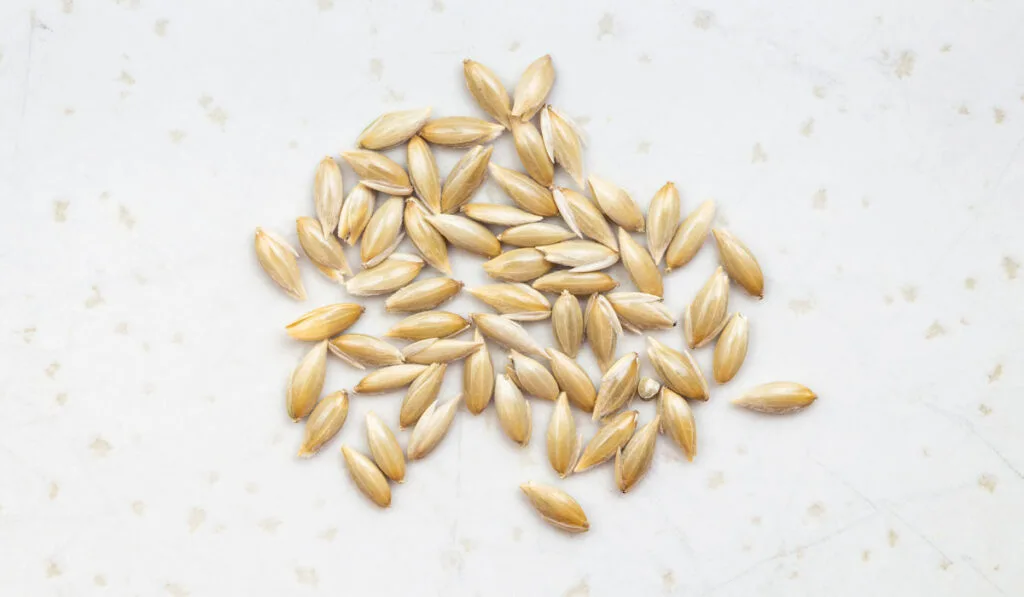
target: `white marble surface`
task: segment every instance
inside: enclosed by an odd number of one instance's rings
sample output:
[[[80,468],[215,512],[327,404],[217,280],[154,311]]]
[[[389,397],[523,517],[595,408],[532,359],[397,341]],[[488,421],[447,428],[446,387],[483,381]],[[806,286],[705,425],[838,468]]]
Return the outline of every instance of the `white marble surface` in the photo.
[[[4,595],[708,595],[1024,595],[1024,413],[1021,333],[1024,325],[1024,38],[1024,4],[1012,1],[749,2],[469,2],[8,0],[0,4],[0,363],[0,592]],[[346,428],[321,456],[304,463],[293,457],[302,431],[283,414],[283,382],[304,347],[286,338],[281,326],[306,309],[344,296],[306,266],[310,301],[295,304],[268,281],[252,257],[252,230],[260,224],[293,237],[293,217],[311,212],[310,181],[318,159],[347,147],[366,123],[384,110],[433,104],[437,115],[481,114],[462,86],[460,60],[472,56],[495,69],[510,87],[532,58],[552,53],[559,76],[551,101],[582,122],[589,136],[586,167],[628,188],[643,204],[666,179],[678,182],[686,212],[708,196],[719,200],[720,218],[755,250],[767,272],[767,297],[761,304],[733,294],[753,325],[751,354],[739,377],[696,408],[700,455],[691,465],[663,441],[650,474],[627,498],[615,491],[610,466],[564,481],[593,521],[590,533],[569,538],[540,523],[515,487],[524,480],[553,481],[541,440],[551,405],[534,402],[535,440],[521,451],[500,434],[493,409],[477,419],[462,412],[439,450],[411,469],[388,512],[371,507],[344,475],[337,449],[342,441],[363,448],[362,417],[371,408],[393,422],[401,395],[355,398]],[[744,387],[778,378],[802,380],[820,393],[820,401],[798,417],[768,418],[731,408],[726,400]],[[715,265],[708,246],[693,264],[669,278],[669,304],[678,312]],[[355,330],[374,333],[395,320],[374,300]],[[470,285],[484,282],[477,257],[458,254],[458,275]],[[332,361],[328,387],[352,387],[357,373]],[[494,162],[517,166],[508,138],[499,142]],[[448,307],[464,314],[482,307],[466,295]],[[443,397],[458,391],[461,367],[451,368]],[[446,170],[460,154],[444,150],[438,157]],[[490,184],[481,197],[502,200]],[[680,333],[661,335],[678,347]]]

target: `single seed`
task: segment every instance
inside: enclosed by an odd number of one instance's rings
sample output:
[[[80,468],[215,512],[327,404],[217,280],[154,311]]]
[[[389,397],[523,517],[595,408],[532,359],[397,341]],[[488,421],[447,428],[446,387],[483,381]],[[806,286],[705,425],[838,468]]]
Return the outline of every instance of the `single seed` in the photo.
[[[439,393],[447,367],[447,363],[433,363],[428,367],[413,380],[401,404],[399,420],[400,428],[405,429],[415,424],[430,405],[434,403]]]
[[[472,60],[467,59],[463,61],[465,79],[468,89],[481,108],[508,129],[510,114],[510,100],[506,88],[493,71],[481,64]]]
[[[255,249],[259,263],[264,270],[271,278],[275,282],[291,296],[298,300],[305,300],[306,296],[296,258],[298,254],[288,243],[276,235],[257,227],[255,234]]]
[[[548,188],[536,182],[529,176],[520,172],[504,168],[493,163],[488,164],[491,177],[499,185],[518,207],[534,214],[547,217],[557,215],[558,211],[551,192]]]
[[[730,278],[734,280],[751,295],[763,299],[764,289],[764,278],[760,267],[756,259],[746,245],[725,229],[714,229],[713,234],[719,249],[720,260]]]
[[[446,241],[443,235],[434,228],[427,219],[427,211],[416,199],[410,198],[406,204],[404,216],[404,220],[407,233],[417,250],[427,263],[436,269],[450,276],[452,272],[449,260]]]
[[[325,234],[321,225],[316,219],[309,217],[301,217],[296,220],[297,233],[300,244],[308,257],[323,270],[325,268],[330,271],[339,273],[328,277],[335,279],[339,276],[352,274],[341,244],[333,234]]]
[[[473,322],[482,333],[507,348],[521,352],[536,357],[547,358],[542,348],[532,336],[517,322],[505,316],[483,313],[476,313],[471,315]]]
[[[404,481],[406,467],[405,456],[394,434],[382,419],[371,410],[366,414],[366,424],[367,442],[373,459],[382,472],[393,481],[400,483]]]
[[[553,197],[560,214],[567,224],[580,238],[587,237],[601,243],[613,250],[617,251],[618,247],[615,235],[602,213],[592,201],[580,193],[560,186],[552,191]]]
[[[546,350],[553,376],[561,389],[576,406],[587,412],[593,412],[596,399],[596,390],[592,381],[582,367],[578,364],[576,360],[557,350],[550,348]]]
[[[337,235],[351,247],[358,242],[373,213],[375,206],[376,194],[374,190],[360,182],[348,195],[343,206],[339,222]]]
[[[428,121],[420,131],[420,136],[432,144],[450,147],[467,147],[479,144],[488,143],[498,138],[506,129],[503,125],[472,117],[455,116],[457,117],[444,117]]]
[[[322,446],[337,434],[346,420],[349,406],[348,393],[343,390],[329,394],[318,403],[310,414],[306,424],[303,441],[298,453],[299,457],[307,458],[317,453]]]
[[[600,209],[608,218],[621,227],[633,232],[644,232],[645,226],[643,214],[640,208],[627,192],[612,183],[593,175],[588,178],[588,185],[592,196]]]
[[[680,196],[673,182],[667,182],[653,197],[648,207],[647,228],[648,247],[655,263],[660,264],[663,256],[673,237],[679,224],[680,216]]]
[[[650,377],[644,376],[638,381],[637,392],[638,396],[643,400],[650,400],[654,398],[661,389],[661,384]]]
[[[815,393],[805,386],[794,382],[771,382],[754,387],[732,401],[733,404],[755,411],[772,414],[784,414],[803,409],[815,401],[817,397]]]
[[[491,284],[469,289],[468,292],[500,313],[516,321],[536,321],[548,318],[551,313],[551,305],[545,296],[528,285],[520,283],[507,283],[505,284]]]
[[[363,454],[346,446],[342,446],[341,450],[350,476],[362,493],[380,507],[385,508],[389,507],[391,502],[391,494],[390,487],[385,476],[371,460]]]
[[[626,493],[645,476],[652,462],[659,428],[661,421],[660,416],[655,416],[653,420],[641,427],[625,446],[617,452],[615,463],[616,482],[621,492]]]
[[[573,239],[536,248],[543,253],[545,259],[551,263],[571,267],[571,272],[589,272],[601,270],[611,266],[619,260],[619,253],[598,242],[586,240]]]
[[[640,292],[661,297],[664,293],[662,275],[650,254],[634,240],[623,228],[619,228],[619,245],[623,264],[627,272]]]
[[[291,376],[287,393],[286,404],[287,414],[296,422],[307,416],[314,409],[323,387],[326,371],[327,341],[321,341],[314,346],[299,362],[293,371]]]
[[[494,147],[478,145],[467,151],[451,170],[442,188],[441,197],[441,207],[443,212],[452,213],[469,201],[485,179],[488,171],[487,167]]]
[[[488,348],[478,328],[474,332],[474,341],[481,341],[481,346],[466,358],[463,368],[463,393],[465,397],[467,408],[472,414],[477,415],[483,411],[491,400],[495,382],[495,378],[493,365]]]
[[[541,129],[546,149],[550,158],[564,168],[580,188],[584,188],[584,177],[582,159],[582,150],[583,142],[579,127],[566,116],[548,105],[541,112]]]
[[[703,245],[715,213],[715,205],[714,201],[709,200],[704,202],[684,219],[675,234],[665,254],[666,272],[683,266],[691,260]]]
[[[432,213],[439,213],[441,209],[441,184],[439,171],[434,156],[427,142],[421,136],[413,136],[409,141],[407,147],[407,165],[411,182],[416,194],[424,203]]]
[[[652,337],[648,336],[647,341],[647,353],[650,361],[662,383],[673,391],[685,397],[704,401],[708,400],[709,395],[707,383],[697,363],[687,350],[677,351],[664,345]]]
[[[530,405],[519,390],[506,375],[497,376],[494,394],[494,399],[498,418],[504,433],[511,439],[524,447],[529,441],[532,427],[531,409]]]
[[[462,282],[446,277],[436,277],[413,282],[389,296],[385,303],[385,307],[388,312],[418,312],[432,309],[451,299],[460,292],[463,286]]]
[[[618,339],[622,334],[622,328],[619,318],[606,297],[599,294],[593,294],[589,300],[584,314],[586,338],[596,357],[602,372],[606,371],[615,357],[616,348]]]
[[[546,187],[550,187],[553,182],[554,166],[546,151],[543,139],[540,133],[534,125],[527,121],[522,121],[518,119],[511,119],[511,129],[517,153],[524,168],[533,180]]]
[[[599,387],[592,418],[596,421],[604,418],[617,411],[628,403],[636,394],[639,372],[639,355],[634,352],[625,355],[612,364],[604,374]]]
[[[589,523],[584,512],[578,503],[568,494],[556,488],[531,482],[520,485],[521,489],[530,501],[532,505],[545,521],[559,529],[572,533],[581,533],[589,530]]]
[[[615,456],[618,450],[628,442],[636,427],[638,411],[632,410],[620,413],[609,419],[599,429],[585,447],[574,469],[577,473],[582,472],[606,461]]]
[[[401,364],[378,369],[363,377],[354,388],[354,392],[365,394],[386,392],[404,387],[411,383],[429,367],[425,365],[411,364]]]
[[[317,308],[303,315],[298,319],[286,326],[287,333],[295,339],[303,341],[320,341],[334,336],[346,330],[358,320],[365,310],[364,306],[354,303],[336,303]]]
[[[367,366],[378,367],[397,365],[405,362],[400,350],[388,343],[372,336],[361,334],[344,334],[331,339],[329,346],[331,352],[346,362],[362,370]]]
[[[341,154],[361,179],[361,183],[373,189],[395,196],[406,196],[411,194],[413,190],[405,170],[398,164],[382,154],[367,150],[350,150]]]
[[[511,115],[526,121],[530,120],[542,106],[554,82],[555,73],[550,55],[545,55],[532,62],[522,74],[514,90],[514,100]]]
[[[577,297],[567,291],[563,291],[555,303],[551,311],[553,334],[561,351],[575,359],[583,339],[584,327],[583,314]]]
[[[482,343],[461,340],[432,338],[415,342],[403,349],[402,353],[407,362],[426,364],[456,361],[464,358],[479,348]]]
[[[570,474],[582,448],[582,435],[577,433],[575,423],[566,393],[562,392],[558,396],[551,417],[547,431],[547,451],[549,461],[555,471],[563,478]]]
[[[401,288],[412,281],[420,272],[424,264],[423,260],[417,256],[401,253],[392,253],[389,257],[379,264],[356,275],[346,282],[346,290],[350,295],[359,296],[370,296],[390,293]]]
[[[554,244],[576,237],[572,232],[556,224],[551,224],[544,222],[532,223],[508,228],[497,236],[500,242],[521,247],[535,247]]]
[[[697,452],[697,434],[694,417],[691,408],[684,398],[667,387],[661,387],[658,407],[658,411],[662,421],[661,425],[662,431],[668,435],[685,454],[691,463]]]
[[[545,275],[535,280],[532,285],[535,289],[544,292],[560,293],[564,290],[576,295],[586,295],[609,291],[617,287],[618,283],[608,274],[601,272],[588,272],[584,273],[565,271],[557,271]]]
[[[495,279],[513,282],[524,282],[533,280],[547,273],[552,268],[551,264],[540,251],[534,248],[520,248],[504,252],[483,264],[483,268],[486,274]]]
[[[404,237],[402,233],[404,199],[400,197],[391,197],[380,206],[372,216],[365,229],[362,240],[360,253],[362,262],[364,268],[371,268],[380,263],[393,253]]]
[[[736,313],[728,321],[717,341],[714,352],[713,361],[713,372],[716,382],[720,384],[726,383],[734,377],[743,363],[747,354],[749,330],[748,320],[742,314]]]
[[[420,130],[430,117],[431,108],[427,108],[399,111],[383,114],[366,127],[357,139],[356,144],[360,147],[372,150],[381,150],[390,148],[405,142],[414,136]]]
[[[319,164],[315,175],[314,186],[314,206],[323,234],[329,236],[333,234],[338,225],[344,199],[343,182],[342,172],[334,159],[328,156],[323,158]]]
[[[624,327],[636,333],[651,330],[669,329],[675,326],[677,322],[660,297],[648,294],[629,292],[611,293],[607,295],[608,300],[619,317]]]
[[[684,334],[688,344],[692,348],[698,348],[715,338],[723,328],[727,320],[729,284],[729,279],[722,267],[719,267],[700,290],[688,307],[684,310],[683,317]]]
[[[503,226],[514,226],[538,222],[544,218],[508,205],[479,203],[471,203],[461,207],[461,211],[468,217],[482,223]]]
[[[455,335],[469,327],[469,322],[461,316],[447,311],[426,311],[409,316],[396,324],[383,335],[387,337],[398,338],[415,341],[429,338],[446,337]]]
[[[428,222],[452,244],[467,251],[490,258],[497,256],[501,251],[500,243],[487,228],[476,222],[463,216],[449,214],[427,215]]]
[[[526,393],[545,400],[555,400],[560,392],[558,384],[546,367],[539,362],[512,349],[509,356],[509,377]]]
[[[417,460],[423,458],[437,446],[446,434],[452,423],[462,397],[458,396],[442,405],[436,401],[430,405],[420,418],[410,436],[407,451],[408,460]]]

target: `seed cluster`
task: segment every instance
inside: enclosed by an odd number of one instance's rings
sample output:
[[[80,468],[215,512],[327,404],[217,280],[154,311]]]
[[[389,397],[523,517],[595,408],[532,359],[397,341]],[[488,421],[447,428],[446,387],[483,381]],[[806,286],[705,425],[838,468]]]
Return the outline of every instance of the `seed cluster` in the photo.
[[[401,349],[379,337],[345,333],[365,311],[359,303],[338,303],[314,309],[286,327],[292,337],[315,344],[292,371],[285,406],[291,419],[307,421],[300,457],[312,456],[343,427],[348,413],[349,395],[344,389],[322,397],[328,352],[357,369],[371,369],[352,391],[366,394],[407,388],[397,426],[411,429],[405,454],[389,425],[371,411],[365,420],[369,455],[343,445],[343,459],[356,486],[379,507],[391,505],[391,482],[402,483],[407,462],[423,458],[441,442],[464,401],[474,416],[493,402],[503,433],[522,446],[533,436],[531,406],[525,395],[555,402],[546,435],[549,464],[562,477],[613,460],[617,487],[626,493],[645,475],[652,461],[658,434],[667,435],[692,461],[697,451],[696,424],[687,400],[709,400],[706,377],[686,347],[672,348],[648,335],[646,355],[658,378],[641,377],[639,353],[617,354],[616,347],[624,328],[638,334],[677,326],[677,320],[664,304],[663,275],[688,264],[712,233],[722,263],[682,313],[683,335],[690,350],[715,341],[712,376],[720,385],[732,380],[746,358],[749,330],[747,317],[729,311],[730,280],[752,296],[763,297],[764,276],[752,252],[728,230],[711,228],[716,206],[709,200],[682,218],[679,192],[669,181],[652,198],[646,216],[626,191],[597,176],[584,177],[582,134],[570,118],[545,102],[556,77],[550,55],[529,64],[516,86],[513,99],[494,72],[473,60],[463,61],[467,89],[494,122],[471,117],[430,118],[431,108],[387,113],[374,120],[357,138],[358,148],[340,154],[361,179],[346,197],[339,163],[326,156],[315,171],[314,216],[295,221],[300,246],[319,271],[355,297],[387,295],[386,310],[411,314],[382,335],[412,342]],[[463,283],[451,278],[449,246],[489,258],[482,268],[496,283],[467,290],[497,313],[475,313],[467,317],[436,309],[463,290]],[[254,242],[258,261],[272,280],[298,301],[306,298],[295,249],[277,235],[257,228]],[[590,529],[585,513],[573,498],[555,487],[526,482],[520,488],[544,520],[571,533]],[[817,398],[811,390],[794,382],[773,382],[754,387],[732,401],[737,406],[777,415],[803,409]],[[490,163],[493,140],[509,130],[525,173]],[[449,362],[463,360],[463,394],[445,401],[437,399]],[[470,202],[488,175],[505,191],[514,206]],[[430,145],[469,148],[442,181]],[[575,358],[584,341],[591,347],[603,373],[597,386]],[[556,347],[541,346],[523,324],[550,318]],[[587,443],[576,430],[573,407],[590,414],[602,425]],[[626,410],[635,397],[658,401],[657,416],[638,427],[638,411]],[[613,292],[620,283],[603,271],[620,260],[636,290]],[[507,370],[495,372],[489,342],[509,349]],[[341,243],[358,246],[362,269],[353,275]],[[407,144],[405,168],[377,151]],[[554,186],[555,167],[563,168],[580,190]],[[395,252],[407,235],[419,255]],[[415,281],[426,265],[445,276]],[[630,233],[646,233],[646,246],[636,242]],[[455,338],[473,326],[473,340]],[[377,191],[389,197],[376,207]],[[490,226],[505,228],[496,237]],[[557,295],[553,307],[545,293]]]

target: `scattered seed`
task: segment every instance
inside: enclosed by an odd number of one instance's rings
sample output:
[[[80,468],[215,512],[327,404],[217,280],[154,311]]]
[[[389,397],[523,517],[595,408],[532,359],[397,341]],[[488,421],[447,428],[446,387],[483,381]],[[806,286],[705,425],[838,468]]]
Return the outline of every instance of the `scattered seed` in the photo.
[[[378,369],[370,373],[361,379],[354,389],[355,392],[365,394],[386,392],[404,387],[411,383],[429,367],[425,365],[411,364],[401,364]]]
[[[367,150],[350,150],[342,153],[342,157],[346,160],[360,178],[362,184],[373,189],[395,196],[406,196],[411,194],[413,190],[405,170],[398,164],[382,154]]]
[[[554,82],[555,73],[550,55],[545,55],[532,62],[523,73],[514,89],[514,100],[511,115],[525,121],[530,120],[542,106]]]
[[[348,264],[341,244],[333,234],[325,234],[321,225],[316,219],[309,217],[301,217],[296,220],[297,233],[300,244],[307,255],[317,265],[337,274],[328,277],[336,280],[338,276],[351,275],[352,272]]]
[[[617,451],[629,441],[636,427],[638,414],[635,410],[621,412],[607,420],[598,430],[594,436],[585,447],[574,469],[576,473],[582,472],[606,461],[616,455]]]
[[[505,316],[483,313],[476,313],[471,315],[473,321],[477,327],[483,334],[509,349],[515,350],[533,356],[547,358],[542,348],[532,336],[517,322]]]
[[[484,181],[488,171],[488,164],[493,150],[492,146],[477,145],[470,149],[454,166],[446,179],[441,192],[441,207],[443,212],[452,213],[470,200],[475,192]]]
[[[307,416],[314,409],[323,387],[326,371],[327,341],[321,341],[314,346],[299,362],[292,373],[287,393],[286,406],[288,415],[296,422]]]
[[[647,227],[648,246],[655,263],[660,264],[663,256],[679,225],[680,215],[680,196],[673,182],[667,182],[655,195],[648,206]]]
[[[361,334],[344,334],[331,339],[329,346],[331,352],[348,363],[363,370],[366,366],[377,367],[388,366],[401,364],[405,362],[400,350],[388,343],[372,336]]]
[[[441,184],[439,171],[434,156],[427,142],[421,136],[413,136],[409,141],[407,147],[407,166],[412,185],[416,194],[424,203],[432,213],[439,213],[441,209]]]
[[[427,263],[436,269],[450,276],[452,272],[448,256],[446,239],[430,223],[427,218],[427,211],[416,199],[410,198],[406,204],[404,216],[404,220],[407,233],[417,250]]]
[[[632,352],[620,358],[610,366],[603,376],[598,391],[593,412],[593,420],[600,420],[617,411],[625,405],[636,395],[639,372],[639,354]]]
[[[506,226],[514,226],[538,222],[544,218],[508,205],[480,203],[471,203],[463,206],[461,210],[467,217],[486,224]]]
[[[401,232],[403,221],[403,209],[404,199],[400,197],[391,197],[380,206],[372,216],[364,231],[361,246],[361,259],[364,268],[371,268],[380,263],[394,252],[404,236]]]
[[[729,284],[729,279],[722,267],[719,267],[697,294],[689,306],[684,310],[683,317],[684,334],[688,344],[692,349],[702,346],[716,337],[724,326],[727,320]]]
[[[584,512],[578,503],[568,494],[556,488],[531,482],[520,485],[521,489],[528,498],[535,509],[546,522],[562,530],[572,533],[581,533],[589,530],[589,523]]]
[[[387,479],[377,466],[365,455],[346,446],[342,446],[341,450],[350,475],[357,486],[370,500],[380,507],[385,508],[389,507],[391,502],[391,492]]]
[[[545,275],[535,280],[532,285],[535,289],[544,292],[560,293],[564,290],[576,295],[586,295],[609,291],[617,287],[618,283],[608,274],[601,272],[588,272],[584,273],[565,271],[557,271]]]
[[[634,232],[644,232],[645,226],[643,214],[640,208],[627,192],[612,183],[593,175],[588,178],[588,185],[592,196],[601,210],[608,218],[621,227]]]
[[[638,381],[637,392],[638,396],[643,400],[650,400],[654,398],[661,389],[661,384],[650,377],[644,376]]]
[[[666,346],[650,336],[647,339],[647,353],[650,361],[662,383],[673,391],[685,397],[704,401],[708,400],[709,395],[707,383],[698,365],[690,353],[684,349],[680,352]]]
[[[512,349],[509,356],[508,376],[520,388],[528,394],[546,400],[555,400],[560,392],[558,384],[546,367],[539,362]]]
[[[339,222],[337,235],[346,242],[349,246],[353,246],[360,238],[374,211],[376,197],[375,190],[359,182],[348,195],[343,206]]]
[[[714,229],[713,234],[718,246],[720,259],[729,277],[733,279],[751,295],[763,299],[764,287],[764,278],[758,262],[746,245],[725,229]]]
[[[481,108],[508,129],[510,116],[510,100],[505,86],[493,71],[478,62],[467,59],[463,61],[465,78],[468,89]]]
[[[548,105],[541,112],[541,127],[544,143],[550,158],[564,168],[580,188],[584,188],[584,178],[582,160],[582,148],[583,142],[578,127],[566,116]]]
[[[303,442],[298,452],[299,457],[307,458],[317,453],[324,444],[336,435],[343,425],[347,417],[349,405],[348,395],[346,391],[342,390],[330,394],[323,398],[315,407],[310,414],[306,424]]]
[[[474,332],[474,341],[481,341],[481,345],[477,350],[466,357],[463,368],[463,392],[465,397],[467,408],[474,415],[480,414],[486,407],[491,399],[495,383],[495,378],[493,365],[488,348],[478,328]]]
[[[388,312],[418,312],[432,309],[451,299],[460,292],[463,286],[462,282],[446,277],[436,277],[413,282],[389,296],[385,303],[385,307]]]
[[[754,387],[732,401],[733,404],[755,411],[772,414],[784,414],[803,409],[815,401],[817,397],[815,393],[803,385],[793,382],[771,382]]]
[[[651,330],[669,329],[676,325],[676,321],[660,297],[649,294],[629,292],[607,294],[607,299],[619,317],[623,326],[636,333]]]
[[[562,392],[558,396],[551,417],[547,431],[547,451],[549,461],[555,471],[563,478],[570,474],[582,448],[582,435],[577,433],[575,423],[566,393]]]
[[[528,212],[547,217],[557,215],[558,211],[551,192],[548,188],[536,182],[529,176],[520,172],[504,168],[492,162],[489,166],[490,175],[499,185],[518,207]]]
[[[665,254],[666,266],[666,272],[683,266],[689,262],[703,245],[715,214],[715,205],[714,201],[709,200],[704,202],[695,210],[687,216],[677,230]]]
[[[491,258],[497,256],[501,251],[500,243],[488,229],[480,224],[466,217],[452,214],[427,215],[428,222],[452,244],[470,252]]]
[[[616,482],[621,492],[626,493],[647,473],[652,462],[659,428],[661,420],[660,416],[655,416],[653,420],[641,427],[625,446],[617,452],[615,463]]]
[[[405,456],[394,434],[384,421],[371,410],[366,414],[366,424],[367,442],[375,463],[386,476],[395,482],[402,483],[404,479],[406,467]]]
[[[357,146],[372,150],[381,150],[390,148],[405,142],[414,136],[420,130],[430,117],[431,108],[427,108],[399,111],[383,114],[366,127],[356,141]]]
[[[661,297],[664,293],[662,275],[650,254],[634,240],[623,228],[619,228],[619,245],[623,264],[627,272],[640,292]]]
[[[619,260],[619,253],[598,242],[586,240],[572,239],[549,245],[537,247],[543,254],[545,259],[551,263],[571,267],[571,272],[591,272],[601,270],[611,266]]]
[[[468,292],[500,313],[516,321],[535,321],[545,319],[551,315],[551,306],[547,298],[542,294],[528,285],[520,283],[510,283],[506,284],[491,284],[469,289]]]
[[[365,310],[364,306],[354,303],[336,303],[317,308],[303,315],[286,327],[287,333],[295,339],[303,341],[320,341],[334,336],[343,332],[356,322]]]
[[[428,367],[413,380],[401,404],[399,419],[400,428],[405,429],[415,424],[421,417],[429,406],[435,402],[441,388],[447,367],[447,363],[433,363]]]
[[[418,341],[406,347],[402,352],[407,362],[426,364],[456,361],[464,358],[479,348],[482,343],[461,340],[432,338]]]
[[[734,377],[743,363],[747,352],[749,331],[748,320],[741,314],[735,313],[728,321],[717,341],[714,352],[713,363],[713,372],[716,382],[720,384],[726,383]]]
[[[450,147],[467,147],[491,142],[501,135],[505,129],[503,125],[472,117],[444,117],[428,121],[420,131],[420,136],[432,144]]]
[[[599,242],[616,251],[618,250],[616,238],[603,214],[592,201],[580,193],[560,186],[552,191],[554,200],[560,214],[567,224],[580,238],[587,237]]]
[[[555,303],[551,311],[553,334],[561,351],[575,359],[583,340],[584,326],[583,315],[578,298],[567,291],[563,291]]]
[[[517,153],[524,168],[533,180],[545,187],[549,187],[553,184],[554,166],[546,151],[540,132],[530,122],[512,118],[511,129]]]
[[[618,316],[605,296],[595,293],[589,300],[585,312],[585,329],[587,342],[591,347],[597,359],[602,372],[606,371],[614,359],[618,339],[622,334],[622,327]]]
[[[423,458],[437,446],[444,437],[450,427],[462,398],[461,395],[440,406],[438,401],[433,402],[422,415],[411,433],[407,449],[407,456],[409,460],[417,460]]]
[[[426,311],[409,316],[396,324],[383,335],[387,337],[398,338],[415,341],[430,338],[447,337],[455,335],[469,327],[469,322],[461,316],[447,311]]]
[[[350,295],[361,296],[370,296],[390,293],[401,288],[413,280],[420,272],[424,264],[423,260],[417,256],[401,253],[393,253],[378,265],[357,274],[346,282],[346,290]]]
[[[658,408],[658,412],[661,417],[661,422],[662,431],[672,439],[686,455],[688,460],[692,462],[697,453],[697,434],[694,417],[691,408],[684,398],[667,387],[661,387]]]
[[[544,222],[532,223],[508,228],[497,236],[500,242],[521,247],[535,247],[554,244],[576,237],[573,233],[558,225]]]
[[[547,273],[552,268],[551,264],[539,250],[534,248],[520,248],[504,252],[483,264],[484,270],[491,278],[513,282],[524,282],[533,280]]]
[[[315,210],[324,235],[331,236],[337,227],[342,209],[344,196],[342,172],[334,159],[328,156],[323,158],[319,164],[315,175],[314,188],[314,200]]]
[[[504,432],[510,439],[523,446],[529,442],[532,426],[532,418],[530,405],[519,390],[505,374],[497,377],[494,392],[494,398],[498,419]]]
[[[258,260],[261,266],[274,281],[291,296],[298,300],[306,300],[306,295],[296,259],[298,253],[280,237],[261,228],[257,228],[255,234],[255,248]]]
[[[587,412],[593,412],[596,399],[596,390],[593,383],[585,371],[576,360],[557,350],[549,348],[547,352],[552,373],[561,390],[565,392],[570,400],[578,407]]]

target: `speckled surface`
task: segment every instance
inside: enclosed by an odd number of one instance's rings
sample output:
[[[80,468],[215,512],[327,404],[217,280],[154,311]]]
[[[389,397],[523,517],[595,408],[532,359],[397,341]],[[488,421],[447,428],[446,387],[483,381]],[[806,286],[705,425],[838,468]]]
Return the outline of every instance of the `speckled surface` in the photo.
[[[159,2],[144,0],[9,0],[0,4],[0,363],[0,593],[7,595],[657,595],[1024,595],[1024,440],[1022,345],[1024,264],[1024,4],[1010,0],[872,1],[822,7],[819,2],[609,3],[344,2],[340,0]],[[551,100],[587,130],[586,168],[627,188],[643,205],[667,179],[679,184],[686,213],[706,197],[719,201],[719,219],[755,250],[767,274],[767,297],[760,304],[734,291],[732,307],[751,319],[751,354],[737,378],[696,408],[700,453],[691,465],[667,441],[660,442],[652,471],[627,497],[617,493],[609,465],[559,483],[585,506],[592,531],[570,538],[540,523],[516,487],[525,480],[555,482],[542,446],[551,405],[534,400],[534,441],[520,450],[501,434],[492,408],[478,418],[461,411],[445,441],[394,490],[393,508],[380,512],[356,492],[341,466],[340,443],[365,449],[363,418],[371,408],[394,425],[401,396],[356,397],[342,434],[311,462],[294,458],[302,432],[283,413],[284,380],[305,347],[287,338],[282,326],[307,309],[345,297],[304,263],[310,301],[295,304],[267,280],[252,254],[252,230],[259,224],[294,239],[294,216],[312,213],[311,180],[320,157],[340,152],[381,111],[432,104],[437,115],[482,115],[462,86],[460,60],[470,56],[493,68],[511,88],[528,62],[551,52],[558,76]],[[821,394],[819,402],[798,416],[769,418],[731,408],[727,399],[753,384],[780,379],[801,380]],[[667,279],[668,303],[677,314],[715,267],[715,251],[708,245],[693,263]],[[354,331],[378,333],[395,320],[375,299]],[[456,252],[456,275],[470,286],[484,282],[479,258]],[[330,390],[355,385],[359,373],[334,360],[327,375]],[[519,167],[507,135],[496,146],[495,163]],[[446,308],[466,314],[484,307],[465,294]],[[462,366],[451,367],[442,397],[458,392]],[[455,163],[459,151],[439,151],[442,172]],[[477,200],[504,201],[490,182]],[[676,329],[658,336],[678,348],[682,335]],[[640,339],[627,336],[621,350],[638,350]],[[653,404],[641,403],[641,423],[653,416]],[[550,343],[546,324],[530,327]],[[597,377],[591,354],[581,359]]]

